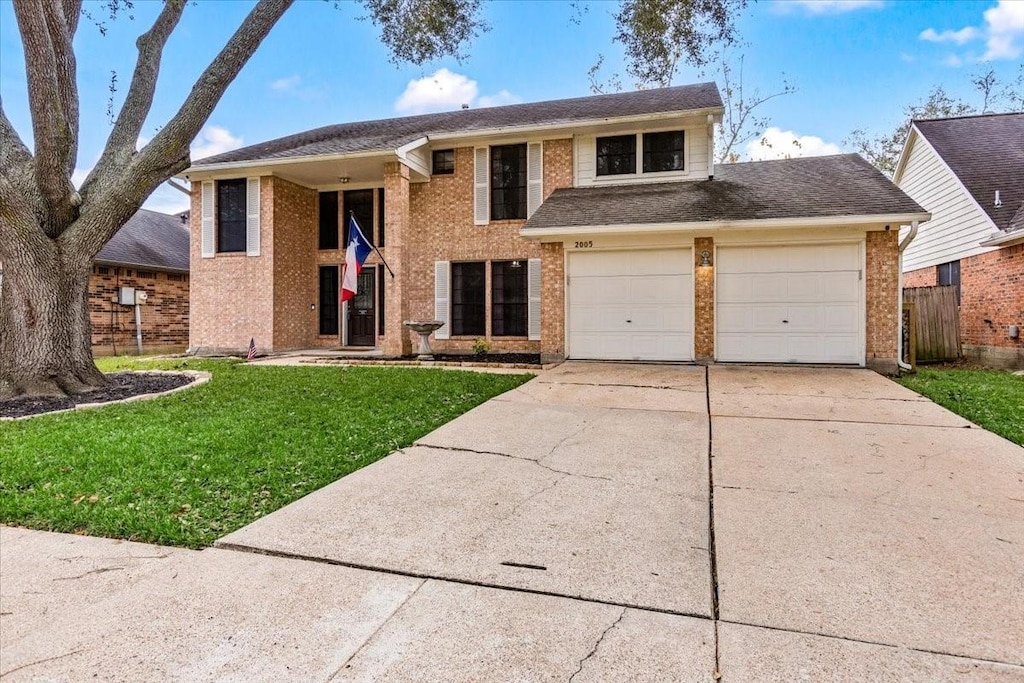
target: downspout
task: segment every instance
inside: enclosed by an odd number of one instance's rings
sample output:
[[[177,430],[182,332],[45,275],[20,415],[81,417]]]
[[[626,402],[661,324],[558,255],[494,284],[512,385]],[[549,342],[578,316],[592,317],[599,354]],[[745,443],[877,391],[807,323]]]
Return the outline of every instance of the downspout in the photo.
[[[916,236],[919,224],[916,220],[911,223],[909,234],[899,243],[898,252],[898,299],[897,303],[898,325],[898,345],[897,364],[900,369],[907,371],[912,371],[913,367],[903,362],[903,315],[902,311],[903,297],[903,282],[902,271],[903,253]]]

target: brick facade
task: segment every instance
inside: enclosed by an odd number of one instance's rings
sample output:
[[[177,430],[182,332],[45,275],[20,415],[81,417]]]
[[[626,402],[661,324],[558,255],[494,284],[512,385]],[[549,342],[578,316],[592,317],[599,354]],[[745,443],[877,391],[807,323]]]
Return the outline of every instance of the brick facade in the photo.
[[[899,319],[897,311],[898,307],[899,267],[898,230],[884,231],[869,231],[866,236],[866,361],[868,366],[883,372],[893,373],[897,371],[897,352]]]
[[[428,182],[412,182],[409,167],[396,161],[385,162],[379,186],[384,188],[386,244],[380,250],[397,277],[383,276],[385,299],[383,329],[378,330],[377,347],[388,356],[408,355],[415,347],[414,335],[403,326],[403,320],[435,318],[435,262],[485,262],[485,334],[493,351],[539,352],[546,361],[562,358],[565,353],[565,255],[562,243],[542,243],[519,236],[525,220],[500,220],[481,226],[474,224],[474,148],[457,147],[453,174],[432,176]],[[206,350],[244,350],[252,336],[260,349],[280,350],[340,346],[341,337],[318,335],[318,266],[342,264],[345,250],[318,250],[318,191],[267,175],[261,179],[261,255],[221,254],[203,260],[200,255],[200,183],[193,184],[192,267],[193,284],[191,347]],[[867,232],[866,360],[871,366],[888,371],[895,369],[897,337],[898,237],[894,231]],[[541,259],[541,340],[494,336],[490,327],[492,262]],[[698,361],[714,359],[714,267],[700,267],[700,253],[705,249],[714,254],[715,239],[705,236],[694,239],[695,350]],[[543,143],[544,195],[573,184],[573,140],[555,139]],[[432,341],[438,352],[469,352],[480,334]],[[365,267],[376,266],[381,260],[372,252]],[[372,238],[380,238],[378,225]]]
[[[694,263],[694,348],[696,360],[706,362],[713,360],[715,351],[714,346],[715,335],[714,272],[714,239],[709,237],[695,238],[693,251]],[[701,254],[704,250],[708,251],[712,267],[701,267]]]
[[[979,361],[999,366],[1024,367],[1024,245],[1014,245],[960,260],[961,295],[960,306],[961,339],[965,355]],[[931,266],[903,274],[904,287],[924,287],[937,285],[937,267]],[[1013,339],[1008,335],[1011,324],[1021,329],[1020,337]]]
[[[189,273],[173,273],[108,265],[95,265],[89,279],[89,303],[93,350],[98,355],[137,353],[137,344],[134,307],[116,303],[120,287],[132,287],[147,293],[149,299],[140,308],[143,346],[143,353],[183,351],[188,346],[189,322]]]

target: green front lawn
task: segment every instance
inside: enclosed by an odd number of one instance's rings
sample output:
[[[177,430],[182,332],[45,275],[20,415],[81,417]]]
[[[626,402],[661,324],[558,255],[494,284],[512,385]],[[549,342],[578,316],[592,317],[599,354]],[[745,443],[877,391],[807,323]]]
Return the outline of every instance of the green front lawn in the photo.
[[[255,367],[230,361],[198,360],[148,362],[123,359],[100,359],[100,368],[107,372],[131,367],[211,370],[214,379],[209,384],[156,399],[0,424],[0,523],[198,548],[406,445],[475,406],[528,380],[530,375],[503,375],[433,369],[361,367]]]
[[[1024,447],[1024,378],[1005,371],[956,368],[919,368],[917,373],[899,378],[898,382],[975,423]]]

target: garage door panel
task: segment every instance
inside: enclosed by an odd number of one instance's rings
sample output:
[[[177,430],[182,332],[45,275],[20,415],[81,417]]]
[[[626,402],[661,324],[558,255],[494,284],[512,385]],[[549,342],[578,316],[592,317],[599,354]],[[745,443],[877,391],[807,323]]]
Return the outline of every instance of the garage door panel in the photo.
[[[569,255],[568,350],[572,358],[638,360],[692,360],[692,282],[691,249],[664,249],[614,252],[574,252]]]
[[[716,358],[721,361],[862,363],[864,359],[861,338],[864,323],[861,302],[863,286],[860,276],[860,244],[825,244],[773,247],[723,247],[718,250],[716,288]]]

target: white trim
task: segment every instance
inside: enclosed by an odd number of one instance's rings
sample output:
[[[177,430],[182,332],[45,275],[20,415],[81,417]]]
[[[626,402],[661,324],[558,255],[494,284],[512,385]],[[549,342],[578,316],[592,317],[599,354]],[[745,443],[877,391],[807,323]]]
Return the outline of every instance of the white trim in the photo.
[[[484,146],[473,148],[474,165],[473,170],[473,199],[474,225],[479,226],[489,225],[491,210],[490,201],[490,147]]]
[[[261,179],[257,177],[246,178],[246,255],[252,257],[260,257],[261,247]]]
[[[1001,231],[997,234],[984,241],[979,243],[982,247],[1000,247],[1016,245],[1020,243],[1024,243],[1024,230],[1019,230],[1009,233],[1004,233]]]
[[[431,174],[431,169],[408,156],[410,152],[425,146],[429,143],[429,138],[425,136],[401,146],[396,149],[395,153],[399,160],[412,170],[422,175],[429,177]]]
[[[544,170],[543,166],[544,146],[543,141],[526,143],[527,151],[527,219],[531,216],[543,202],[544,196],[543,182]]]
[[[434,333],[435,340],[448,340],[451,336],[450,326],[451,322],[451,261],[434,261],[434,291],[435,319],[444,323],[442,327],[437,329]]]
[[[200,242],[202,258],[214,258],[216,251],[216,181],[204,181],[199,184],[201,189],[200,204]]]
[[[527,261],[528,315],[528,340],[537,341],[541,340],[542,328],[542,292],[543,288],[542,271],[542,262],[540,258],[532,258]]]
[[[320,155],[309,155],[280,158],[264,158],[252,160],[233,162],[222,162],[214,164],[191,166],[173,177],[188,179],[189,174],[214,173],[223,170],[231,170],[293,164],[297,162],[316,161],[320,162],[365,157],[367,158],[397,156],[394,149],[366,152],[357,152]]]
[[[697,221],[673,223],[644,223],[542,228],[523,227],[520,231],[520,236],[529,239],[540,239],[552,237],[630,233],[708,232],[718,230],[762,230],[784,228],[845,227],[893,224],[897,226],[917,220],[922,222],[931,218],[929,213],[864,215],[793,218],[758,219],[727,221]]]

